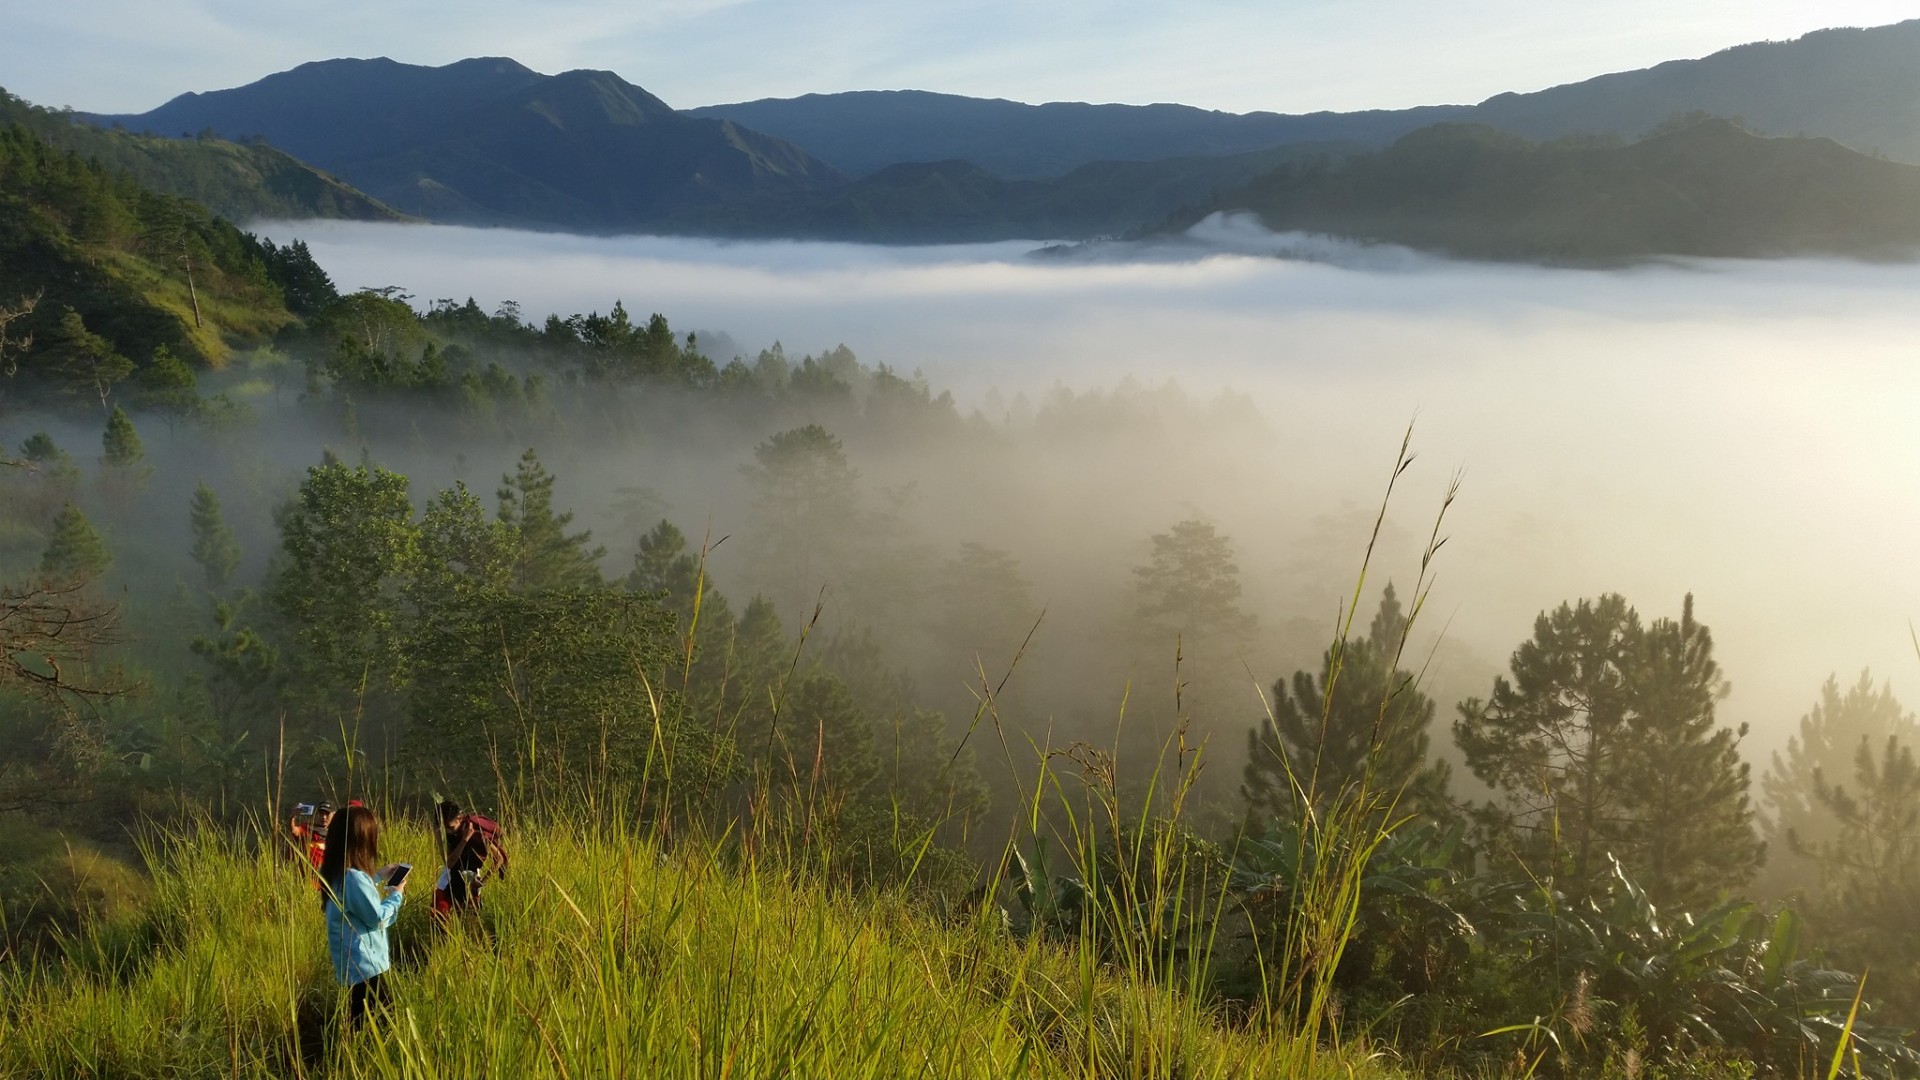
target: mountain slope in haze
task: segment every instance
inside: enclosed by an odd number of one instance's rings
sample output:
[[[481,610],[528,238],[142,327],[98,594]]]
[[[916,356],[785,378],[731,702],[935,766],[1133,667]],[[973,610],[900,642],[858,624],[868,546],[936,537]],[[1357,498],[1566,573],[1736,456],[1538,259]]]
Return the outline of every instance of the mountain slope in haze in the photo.
[[[1026,104],[911,91],[864,91],[716,105],[691,110],[694,114],[730,119],[795,142],[856,177],[896,162],[963,159],[1011,179],[1056,176],[1096,160],[1132,160],[1235,153],[1306,140],[1348,141],[1378,145],[1439,122],[1479,123],[1540,139],[1575,134],[1642,135],[1675,115],[1698,112],[1741,118],[1756,131],[1824,136],[1865,152],[1920,162],[1920,19],[1883,27],[1819,31],[1790,42],[1742,45],[1696,60],[1680,60],[1526,94],[1501,94],[1476,106],[1444,105],[1402,110],[1296,115],[1212,112],[1179,105]]]
[[[74,115],[31,105],[0,90],[0,125],[19,124],[54,146],[128,174],[152,191],[193,199],[215,213],[236,221],[272,218],[336,218],[377,221],[403,220],[405,216],[362,192],[270,146],[256,143],[236,143],[214,138],[169,139],[98,128],[75,120]]]
[[[1025,239],[1080,239],[1126,232],[1291,163],[1335,161],[1362,148],[1347,144],[1302,143],[1248,154],[1138,162],[1102,162],[1086,165],[1052,180],[1006,180],[966,161],[894,164],[837,191],[765,198],[686,212],[662,221],[664,227],[707,235],[777,237],[894,243],[951,243]]]
[[[1873,159],[1826,139],[1760,137],[1722,119],[1683,124],[1629,145],[1606,139],[1570,139],[1540,144],[1483,126],[1441,125],[1406,136],[1384,151],[1355,156],[1342,165],[1285,167],[1170,221],[1164,232],[1182,230],[1212,211],[1252,211],[1272,230],[1322,233],[1365,241],[1390,243],[1457,256],[1575,264],[1616,263],[1658,256],[1766,257],[1809,254],[1899,258],[1920,252],[1920,167]]]
[[[1536,138],[1595,133],[1644,134],[1677,115],[1696,112],[1737,118],[1750,129],[1763,134],[1825,136],[1860,152],[1920,163],[1920,19],[1874,28],[1844,28],[1815,31],[1792,41],[1755,43],[1733,47],[1698,60],[1671,61],[1647,69],[1612,74],[1528,94],[1501,94],[1478,105],[1465,120]]]
[[[718,119],[684,116],[642,89],[608,72],[572,71],[548,77],[509,60],[483,57],[434,69],[384,59],[313,62],[236,89],[184,95],[144,115],[97,118],[161,135],[209,129],[228,136],[256,136],[331,171],[401,210],[444,221],[599,229],[633,228],[676,210],[769,194],[827,189],[844,184],[845,176],[791,144]]]
[[[1456,118],[1465,111],[1458,105],[1396,111],[1294,115],[1268,113],[1232,114],[1175,104],[1133,105],[1058,102],[1039,105],[916,91],[857,91],[688,109],[691,114],[728,119],[795,142],[851,175],[864,176],[895,163],[965,160],[1006,179],[1037,179],[1061,176],[1076,168],[1103,161],[1134,161],[1241,154],[1294,142],[1347,141],[1378,145],[1423,126]]]

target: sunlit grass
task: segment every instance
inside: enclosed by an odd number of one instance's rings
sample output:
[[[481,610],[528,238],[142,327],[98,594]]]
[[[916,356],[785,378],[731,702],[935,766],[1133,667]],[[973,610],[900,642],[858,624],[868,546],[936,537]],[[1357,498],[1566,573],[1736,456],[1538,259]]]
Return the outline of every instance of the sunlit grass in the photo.
[[[424,916],[431,875],[419,876],[393,935],[404,958],[393,974],[397,1011],[383,1028],[341,1036],[340,993],[332,986],[316,894],[297,863],[202,825],[153,847],[154,896],[140,916],[65,942],[64,955],[5,968],[0,1019],[0,1073],[9,1076],[426,1076],[1215,1077],[1303,1075],[1303,1040],[1289,1031],[1248,1026],[1145,978],[1091,944],[1016,937],[990,916],[945,921],[902,893],[837,890],[809,875],[728,859],[703,846],[666,853],[640,836],[552,824],[515,834],[512,876],[489,886],[485,922],[437,932]],[[427,829],[406,822],[390,833],[386,855],[432,863]],[[1325,1075],[1385,1075],[1355,1055],[1320,1059]]]

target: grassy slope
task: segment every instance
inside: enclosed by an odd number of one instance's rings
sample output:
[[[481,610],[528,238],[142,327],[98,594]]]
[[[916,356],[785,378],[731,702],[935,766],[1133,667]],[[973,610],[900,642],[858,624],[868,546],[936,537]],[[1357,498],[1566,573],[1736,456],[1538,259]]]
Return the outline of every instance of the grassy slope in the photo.
[[[899,896],[851,897],[768,870],[729,870],[705,855],[663,856],[650,846],[543,829],[515,835],[513,873],[488,891],[492,939],[475,927],[442,937],[425,923],[430,875],[418,874],[393,935],[408,956],[394,976],[401,1023],[319,1053],[312,1031],[337,1008],[314,892],[292,864],[272,854],[253,856],[207,832],[189,836],[154,860],[155,888],[144,913],[68,944],[66,961],[0,968],[0,1075],[56,1078],[139,1075],[458,1077],[788,1076],[805,1077],[1218,1077],[1387,1073],[1356,1053],[1329,1054],[1307,1069],[1308,1046],[1288,1034],[1235,1027],[1172,992],[1144,987],[1080,950],[1026,944],[991,926],[940,923]],[[429,834],[415,826],[388,836],[387,855],[431,863]]]

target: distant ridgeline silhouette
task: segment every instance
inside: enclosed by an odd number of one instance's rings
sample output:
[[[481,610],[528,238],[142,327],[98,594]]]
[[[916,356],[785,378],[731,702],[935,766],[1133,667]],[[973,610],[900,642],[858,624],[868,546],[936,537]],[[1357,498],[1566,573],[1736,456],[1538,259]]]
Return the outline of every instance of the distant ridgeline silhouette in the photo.
[[[1338,166],[1294,166],[1277,170],[1171,219],[1156,232],[1178,232],[1212,211],[1251,211],[1275,231],[1305,231],[1402,245],[1466,257],[1588,264],[1618,262],[1660,255],[1760,257],[1811,254],[1906,258],[1920,251],[1920,167],[1867,157],[1826,139],[1760,137],[1722,119],[1697,118],[1628,145],[1612,138],[1574,137],[1540,144],[1483,126],[1441,125],[1408,135],[1386,150],[1357,156]]]
[[[1351,113],[1233,115],[1177,105],[1028,104],[907,91],[812,95],[679,111],[610,72],[537,73],[507,58],[478,58],[431,69],[382,59],[314,62],[234,89],[184,95],[144,115],[91,118],[161,135],[256,136],[351,183],[387,205],[431,220],[594,231],[663,231],[712,235],[814,237],[886,242],[1085,238],[1142,231],[1241,203],[1270,220],[1484,256],[1599,259],[1670,253],[1886,252],[1905,244],[1907,174],[1869,158],[1920,161],[1920,21],[1870,29],[1830,30],[1480,103]],[[1733,127],[1632,144],[1673,119],[1701,113],[1733,118],[1754,135],[1814,136],[1832,143],[1755,139]],[[1537,148],[1443,127],[1406,145],[1395,141],[1445,123],[1540,139],[1612,135],[1616,144]],[[1466,158],[1424,182],[1403,174],[1414,156],[1458,144]],[[1536,172],[1552,160],[1574,169],[1580,180],[1559,192],[1542,191]],[[1635,181],[1634,168],[1685,180],[1678,192]],[[1395,147],[1344,169],[1355,153]],[[1411,219],[1443,210],[1454,217],[1422,224]]]
[[[502,58],[480,58],[432,69],[381,59],[313,62],[236,89],[184,95],[144,115],[95,118],[137,130],[176,135],[208,129],[232,137],[259,136],[406,212],[436,220],[606,230],[631,229],[685,207],[727,202],[762,193],[811,190],[842,185],[846,177],[789,143],[720,120],[684,115],[612,73],[581,70],[548,76]]]

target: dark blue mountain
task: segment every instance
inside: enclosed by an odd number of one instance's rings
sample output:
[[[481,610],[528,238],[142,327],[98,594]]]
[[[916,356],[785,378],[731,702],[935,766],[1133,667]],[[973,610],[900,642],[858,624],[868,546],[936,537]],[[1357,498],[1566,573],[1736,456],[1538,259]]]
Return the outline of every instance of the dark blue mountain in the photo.
[[[501,57],[472,59],[434,69],[381,59],[313,62],[239,88],[183,95],[144,115],[95,117],[137,131],[176,135],[209,131],[228,138],[260,137],[404,211],[439,220],[609,230],[634,228],[670,212],[768,194],[829,189],[845,183],[845,176],[790,143],[745,129],[730,121],[680,114],[649,93],[608,72],[580,70],[548,76]]]

